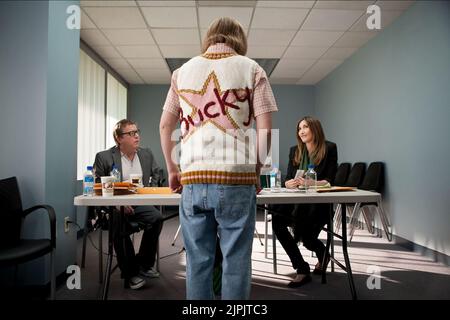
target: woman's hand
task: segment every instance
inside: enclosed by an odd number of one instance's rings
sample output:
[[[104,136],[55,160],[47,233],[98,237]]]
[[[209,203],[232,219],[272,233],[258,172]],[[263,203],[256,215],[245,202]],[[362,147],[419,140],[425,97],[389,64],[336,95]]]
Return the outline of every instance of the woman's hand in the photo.
[[[294,189],[299,187],[298,186],[303,184],[302,180],[304,179],[302,178],[298,178],[296,179],[292,179],[285,182],[285,184],[286,188],[290,189]]]

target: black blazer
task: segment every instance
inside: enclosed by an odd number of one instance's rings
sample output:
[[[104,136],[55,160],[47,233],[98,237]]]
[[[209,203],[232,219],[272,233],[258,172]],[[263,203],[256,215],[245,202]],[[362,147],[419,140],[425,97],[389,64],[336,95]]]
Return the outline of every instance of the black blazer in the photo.
[[[150,149],[144,148],[139,148],[137,152],[141,166],[143,174],[143,182],[144,186],[154,186],[158,186],[158,182],[162,181],[163,176],[162,169],[159,168]],[[107,150],[97,153],[95,158],[94,169],[95,167],[96,180],[98,181],[100,176],[106,176],[110,175],[110,172],[114,163],[117,166],[119,171],[123,174],[122,167],[120,150],[116,146]],[[151,185],[149,183],[149,179],[151,175],[152,181]]]
[[[332,142],[326,141],[326,151],[325,156],[319,164],[319,165],[314,168],[317,174],[317,180],[327,180],[332,185],[337,171],[337,148],[336,144]],[[295,151],[298,146],[294,146],[290,148],[288,169],[286,177],[286,181],[294,178],[299,166],[294,165],[294,161]]]

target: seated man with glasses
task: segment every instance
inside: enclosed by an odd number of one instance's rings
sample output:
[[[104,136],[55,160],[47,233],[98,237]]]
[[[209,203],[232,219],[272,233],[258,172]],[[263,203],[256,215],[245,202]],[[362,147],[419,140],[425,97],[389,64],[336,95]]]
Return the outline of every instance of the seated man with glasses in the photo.
[[[125,234],[117,225],[114,234],[114,248],[116,252],[118,264],[125,280],[125,286],[135,290],[145,285],[145,278],[157,278],[159,274],[154,267],[159,236],[162,228],[163,222],[161,213],[154,206],[138,206],[136,207],[125,207],[126,221],[137,223],[140,229],[144,230],[139,252],[136,256],[133,245],[128,233]],[[142,176],[142,185],[147,186],[157,186],[161,180],[161,171],[156,162],[150,149],[140,148],[140,131],[132,120],[123,119],[116,124],[113,134],[116,145],[108,150],[97,153],[94,165],[96,180],[103,176],[109,176],[114,166],[119,170],[123,181],[129,181],[132,174],[138,174]]]

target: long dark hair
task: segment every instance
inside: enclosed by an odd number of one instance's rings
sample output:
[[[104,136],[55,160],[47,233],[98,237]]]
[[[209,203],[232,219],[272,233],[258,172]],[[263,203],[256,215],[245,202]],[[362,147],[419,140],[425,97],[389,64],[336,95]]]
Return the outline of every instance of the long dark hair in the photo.
[[[304,152],[308,152],[305,142],[304,144],[298,134],[300,122],[305,121],[308,125],[313,137],[313,142],[314,148],[309,156],[313,164],[318,166],[325,156],[326,150],[325,135],[321,124],[319,120],[310,116],[306,116],[298,121],[296,128],[297,149],[296,149],[294,157],[294,164],[299,165]]]

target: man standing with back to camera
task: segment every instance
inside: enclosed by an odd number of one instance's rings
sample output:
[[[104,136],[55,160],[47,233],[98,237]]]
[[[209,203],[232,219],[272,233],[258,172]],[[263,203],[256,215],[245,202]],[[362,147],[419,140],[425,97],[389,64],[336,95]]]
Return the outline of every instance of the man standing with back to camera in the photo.
[[[161,142],[169,175],[169,185],[174,190],[183,192],[180,208],[180,218],[186,253],[186,283],[188,299],[213,299],[213,272],[217,237],[223,257],[222,290],[221,299],[249,299],[251,284],[251,258],[256,209],[256,191],[262,159],[248,161],[258,148],[265,149],[262,144],[268,143],[268,136],[246,143],[246,133],[252,130],[252,121],[256,119],[256,130],[270,132],[271,127],[271,113],[278,110],[265,72],[256,62],[246,57],[247,43],[245,32],[239,22],[231,18],[220,18],[212,23],[203,42],[202,55],[193,58],[173,73],[171,85],[163,110],[160,126]],[[180,171],[171,155],[176,143],[171,138],[179,119],[182,137],[181,146]],[[233,154],[232,161],[223,160]]]

